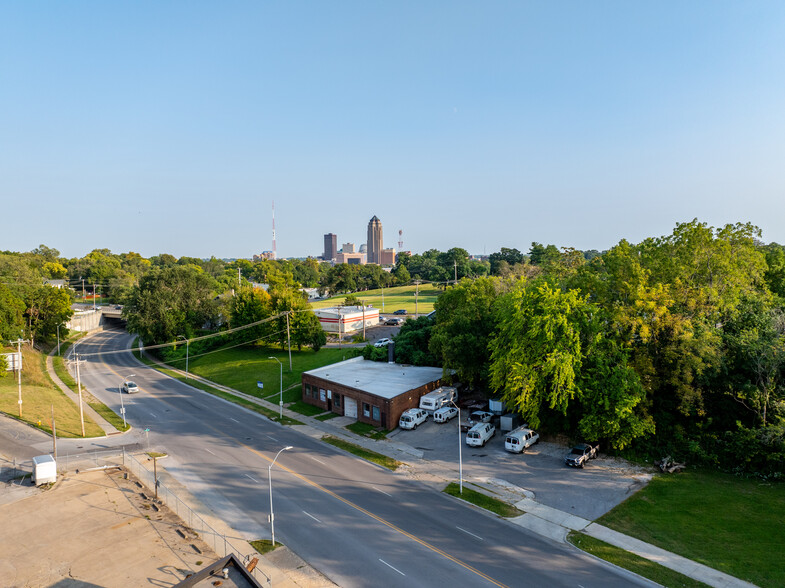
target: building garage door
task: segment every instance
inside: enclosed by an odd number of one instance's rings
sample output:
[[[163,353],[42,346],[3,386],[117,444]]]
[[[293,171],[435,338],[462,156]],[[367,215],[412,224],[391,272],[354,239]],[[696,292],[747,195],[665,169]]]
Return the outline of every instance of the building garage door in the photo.
[[[355,418],[357,418],[357,401],[354,399],[348,397],[344,397],[344,416]]]

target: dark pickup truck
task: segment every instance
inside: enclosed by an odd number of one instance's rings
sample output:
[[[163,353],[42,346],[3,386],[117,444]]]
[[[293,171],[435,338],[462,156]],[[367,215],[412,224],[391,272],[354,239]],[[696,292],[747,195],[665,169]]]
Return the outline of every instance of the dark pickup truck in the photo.
[[[578,467],[583,468],[586,462],[590,459],[596,458],[599,448],[599,444],[578,444],[571,449],[570,453],[567,454],[564,459],[565,464],[572,467]]]

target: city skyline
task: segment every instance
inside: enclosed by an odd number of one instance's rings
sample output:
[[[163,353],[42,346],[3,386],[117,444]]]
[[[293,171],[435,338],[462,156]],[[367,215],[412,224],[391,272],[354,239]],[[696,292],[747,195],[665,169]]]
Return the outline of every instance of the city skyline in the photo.
[[[319,256],[318,236],[328,230],[353,242],[373,212],[385,221],[390,236],[403,229],[404,249],[415,252],[460,247],[480,256],[511,246],[525,252],[533,242],[604,251],[624,239],[634,242],[671,233],[675,225],[696,218],[713,226],[749,221],[762,229],[764,241],[785,242],[784,173],[785,135],[785,4],[771,0],[756,2],[564,3],[456,2],[319,5],[260,4],[241,0],[228,7],[200,1],[159,4],[24,3],[5,5],[0,23],[0,85],[0,195],[9,219],[0,235],[0,250],[29,251],[43,243],[75,258],[97,248],[151,255],[246,257],[271,248],[271,204],[274,200],[278,257]]]

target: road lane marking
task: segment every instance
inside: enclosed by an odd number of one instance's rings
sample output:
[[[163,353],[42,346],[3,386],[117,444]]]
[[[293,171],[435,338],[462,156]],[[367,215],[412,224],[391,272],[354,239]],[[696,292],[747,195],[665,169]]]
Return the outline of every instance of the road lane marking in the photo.
[[[243,474],[247,477],[253,481],[257,483],[259,483],[260,482],[251,476],[247,474]]]
[[[153,418],[158,418],[156,417],[158,416],[153,413],[149,413]]]
[[[278,442],[278,439],[268,434],[266,434],[267,437],[276,442]]]
[[[381,493],[384,494],[389,497],[392,497],[392,495],[374,486],[370,486],[375,490],[376,490]]]
[[[321,523],[321,521],[317,518],[309,513],[303,510],[302,512],[314,520],[319,523]]]
[[[484,541],[485,540],[481,537],[473,533],[469,532],[469,531],[458,526],[456,526],[456,528],[463,532],[476,538],[482,541]]]
[[[324,465],[328,465],[325,462],[315,457],[311,456],[308,456],[315,461],[316,461]]]
[[[204,448],[205,452],[206,451],[212,455],[217,457],[217,455],[207,448]]]
[[[231,417],[227,417],[234,422],[239,424],[239,421]]]
[[[379,561],[398,573],[403,576],[407,575],[405,574],[393,566],[381,559],[379,559]]]

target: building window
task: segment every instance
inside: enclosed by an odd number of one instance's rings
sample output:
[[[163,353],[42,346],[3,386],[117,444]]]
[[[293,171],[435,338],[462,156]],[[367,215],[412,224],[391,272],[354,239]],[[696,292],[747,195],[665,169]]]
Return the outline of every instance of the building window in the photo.
[[[366,403],[363,403],[363,416],[368,417],[370,417],[370,405]]]
[[[320,388],[319,391],[320,396],[320,400],[323,402],[326,401],[326,394],[325,390]]]
[[[310,397],[311,396],[311,392],[310,385],[306,383],[304,387],[305,391],[305,395],[306,397]]]
[[[336,393],[333,396],[334,406],[340,408],[341,406],[341,398],[340,394]]]
[[[373,415],[372,418],[375,422],[380,420],[380,412],[379,407],[375,406],[372,407],[373,411]]]

